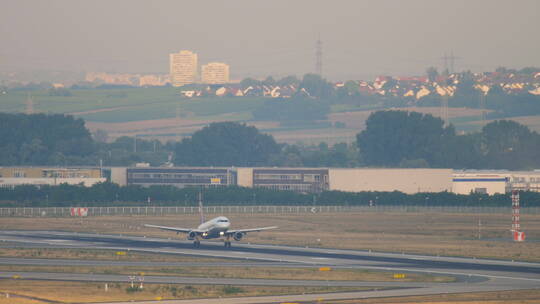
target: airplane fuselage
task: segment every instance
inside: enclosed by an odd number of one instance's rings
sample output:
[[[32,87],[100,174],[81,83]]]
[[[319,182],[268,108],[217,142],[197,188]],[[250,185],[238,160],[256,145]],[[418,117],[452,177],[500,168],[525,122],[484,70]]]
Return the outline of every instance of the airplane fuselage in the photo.
[[[220,216],[205,222],[198,226],[198,230],[202,230],[206,231],[199,236],[205,239],[219,238],[226,235],[226,233],[230,226],[230,221],[225,216]]]
[[[231,224],[228,218],[224,216],[220,216],[204,222],[204,215],[201,210],[201,223],[197,228],[187,228],[177,227],[161,226],[145,224],[145,227],[157,228],[164,230],[173,231],[177,233],[187,233],[187,239],[193,241],[195,247],[200,247],[200,239],[211,239],[222,238],[224,241],[225,247],[231,247],[231,239],[235,241],[240,241],[247,233],[278,228],[276,226],[242,229],[230,229]],[[202,210],[202,203],[199,208]]]

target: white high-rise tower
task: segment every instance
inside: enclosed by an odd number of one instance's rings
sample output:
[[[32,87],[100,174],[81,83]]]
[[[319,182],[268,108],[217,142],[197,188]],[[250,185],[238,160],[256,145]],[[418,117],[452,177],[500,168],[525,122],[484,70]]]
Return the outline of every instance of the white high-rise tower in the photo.
[[[222,63],[216,62],[212,62],[202,66],[201,79],[202,83],[209,84],[224,84],[229,82],[229,65]]]
[[[194,83],[197,81],[198,59],[197,54],[187,50],[183,50],[178,53],[170,54],[170,72],[171,84],[176,87],[182,86],[186,84]]]

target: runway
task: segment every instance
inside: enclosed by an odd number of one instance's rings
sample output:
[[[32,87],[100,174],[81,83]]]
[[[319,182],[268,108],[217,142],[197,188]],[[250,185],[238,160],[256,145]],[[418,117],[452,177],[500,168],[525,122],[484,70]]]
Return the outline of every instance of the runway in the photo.
[[[384,290],[329,294],[322,296],[326,299],[339,299],[433,294],[530,289],[540,287],[540,263],[533,263],[464,258],[429,256],[371,252],[365,251],[261,245],[235,243],[231,249],[226,249],[221,242],[203,242],[200,248],[193,248],[191,242],[167,239],[135,236],[107,235],[51,231],[0,231],[0,247],[34,247],[104,249],[198,256],[234,259],[229,263],[221,263],[220,266],[243,267],[297,267],[330,266],[338,268],[347,268],[385,271],[399,273],[424,273],[457,277],[457,281],[453,283],[362,282],[357,281],[264,280],[212,278],[194,278],[163,276],[145,276],[145,282],[153,283],[204,284],[241,285],[318,286],[340,286],[386,288],[393,288]],[[182,266],[182,263],[132,261],[47,260],[41,259],[0,258],[0,265],[50,265],[125,266]],[[127,282],[127,276],[88,274],[33,273],[18,273],[24,279],[40,279],[63,280],[117,282]],[[246,298],[235,298],[234,303],[269,303],[291,301],[309,301],[311,296],[307,295]],[[174,301],[168,303],[226,303],[222,299],[212,300],[206,299],[200,302],[196,300],[182,301]],[[189,263],[190,266],[212,266],[216,263]],[[0,277],[10,277],[16,273],[1,273]]]

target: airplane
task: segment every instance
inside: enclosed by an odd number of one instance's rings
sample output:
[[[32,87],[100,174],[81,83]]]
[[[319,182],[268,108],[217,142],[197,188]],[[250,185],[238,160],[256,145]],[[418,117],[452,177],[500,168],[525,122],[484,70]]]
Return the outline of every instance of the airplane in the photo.
[[[163,229],[161,230],[173,231],[177,233],[187,233],[187,240],[192,240],[195,248],[200,247],[200,239],[205,239],[223,238],[224,242],[224,246],[230,248],[231,246],[231,238],[238,242],[249,232],[256,232],[279,228],[276,226],[264,227],[247,229],[229,230],[231,223],[228,218],[224,216],[220,216],[207,221],[205,221],[201,196],[199,193],[199,202],[200,224],[197,228],[189,228],[171,227],[145,224],[144,227]]]

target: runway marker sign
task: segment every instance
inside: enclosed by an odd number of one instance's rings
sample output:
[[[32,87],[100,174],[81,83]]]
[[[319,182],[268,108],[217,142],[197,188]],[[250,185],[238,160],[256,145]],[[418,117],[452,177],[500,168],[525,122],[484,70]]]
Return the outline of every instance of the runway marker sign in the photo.
[[[403,279],[407,276],[404,274],[394,274],[393,277],[395,279]]]
[[[75,208],[71,208],[70,211],[71,216],[82,217],[87,217],[88,215],[88,208],[84,207],[73,207]]]
[[[320,266],[319,271],[331,271],[331,267],[321,267]]]

